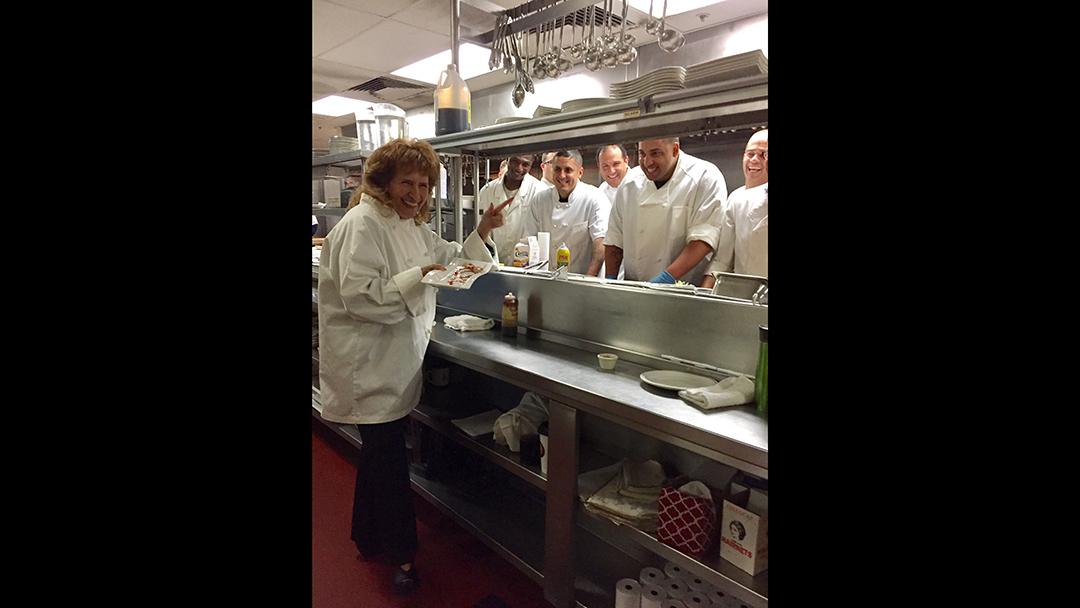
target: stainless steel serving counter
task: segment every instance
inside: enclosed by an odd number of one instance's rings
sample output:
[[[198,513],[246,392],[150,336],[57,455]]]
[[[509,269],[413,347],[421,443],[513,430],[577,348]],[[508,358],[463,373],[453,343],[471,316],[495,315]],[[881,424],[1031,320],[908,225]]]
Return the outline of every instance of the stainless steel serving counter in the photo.
[[[441,322],[446,312],[440,307],[428,352],[561,402],[582,411],[602,417],[764,478],[768,478],[768,424],[749,406],[726,408],[707,412],[686,403],[673,392],[657,389],[640,381],[639,374],[650,369],[681,369],[676,365],[651,368],[619,358],[615,371],[607,372],[599,369],[595,351],[587,350],[588,344],[574,347],[540,338],[533,332],[519,333],[516,338],[503,338],[498,329],[475,332],[458,332],[445,328]]]

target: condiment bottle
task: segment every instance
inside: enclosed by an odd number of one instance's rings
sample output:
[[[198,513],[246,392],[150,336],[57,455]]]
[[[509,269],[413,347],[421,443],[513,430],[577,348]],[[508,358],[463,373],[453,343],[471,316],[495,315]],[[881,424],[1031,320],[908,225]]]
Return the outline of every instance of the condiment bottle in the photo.
[[[566,244],[562,243],[560,247],[557,251],[557,263],[556,268],[560,268],[564,266],[568,266],[570,263],[570,251]]]
[[[436,115],[436,136],[471,130],[471,95],[465,81],[460,77],[455,66],[451,63],[441,74],[436,88],[434,92],[434,103]]]
[[[756,370],[755,385],[755,399],[757,406],[757,411],[767,419],[767,407],[768,359],[768,325],[763,326],[759,326],[759,336],[760,342],[759,353],[759,357]]]
[[[504,297],[502,311],[502,335],[506,337],[514,337],[517,335],[518,315],[518,302],[516,297],[512,292],[508,292]]]

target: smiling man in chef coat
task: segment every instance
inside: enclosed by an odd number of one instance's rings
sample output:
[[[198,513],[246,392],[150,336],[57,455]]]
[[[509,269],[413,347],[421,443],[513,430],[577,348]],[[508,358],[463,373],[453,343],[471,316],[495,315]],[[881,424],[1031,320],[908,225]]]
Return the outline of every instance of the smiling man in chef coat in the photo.
[[[639,165],[629,171],[618,188],[609,220],[605,241],[605,277],[614,279],[625,264],[625,280],[671,283],[681,280],[697,285],[701,283],[711,254],[716,250],[720,235],[720,211],[728,198],[725,178],[716,166],[681,151],[678,138],[641,141],[638,146]]]
[[[702,287],[713,287],[716,279],[714,272],[730,272],[768,277],[768,130],[764,129],[754,133],[747,143],[743,157],[743,169],[745,185],[732,192],[724,209],[719,244],[703,282]]]
[[[554,271],[558,248],[565,242],[570,251],[569,272],[597,276],[604,261],[604,238],[607,227],[607,201],[598,188],[579,180],[583,174],[582,158],[578,150],[558,150],[552,160],[553,175],[555,188],[544,191],[532,204],[529,215],[526,219],[525,236],[532,236],[540,232],[550,232],[549,269]]]
[[[548,188],[529,174],[533,159],[532,155],[515,155],[507,158],[507,169],[502,178],[489,182],[480,190],[477,209],[486,209],[490,206],[497,206],[510,198],[514,200],[501,212],[505,219],[504,225],[492,230],[492,238],[496,244],[500,263],[507,265],[512,263],[515,245],[524,235],[524,225],[533,201]]]

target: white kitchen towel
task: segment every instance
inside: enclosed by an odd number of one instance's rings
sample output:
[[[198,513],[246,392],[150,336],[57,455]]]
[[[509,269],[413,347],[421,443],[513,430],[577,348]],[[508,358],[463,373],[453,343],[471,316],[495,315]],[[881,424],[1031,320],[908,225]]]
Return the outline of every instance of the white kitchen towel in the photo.
[[[452,423],[471,437],[481,436],[491,432],[496,419],[500,416],[501,412],[495,409],[493,409],[465,418],[452,420]]]
[[[459,315],[444,318],[444,326],[452,330],[463,331],[478,331],[490,329],[494,326],[494,320],[470,315]]]
[[[727,378],[714,385],[702,388],[680,390],[678,393],[681,398],[690,403],[703,409],[712,409],[722,407],[742,405],[754,401],[754,382],[747,377],[741,375]]]

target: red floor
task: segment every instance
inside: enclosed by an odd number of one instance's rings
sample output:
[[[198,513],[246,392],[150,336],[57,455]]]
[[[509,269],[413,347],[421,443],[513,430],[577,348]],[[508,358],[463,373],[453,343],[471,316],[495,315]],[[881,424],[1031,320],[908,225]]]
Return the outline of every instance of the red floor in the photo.
[[[477,601],[494,594],[512,608],[548,608],[540,587],[518,570],[420,497],[415,497],[420,548],[416,563],[422,578],[420,590],[408,597],[394,596],[391,584],[392,568],[386,564],[357,561],[355,545],[350,539],[350,516],[356,471],[352,464],[317,432],[312,433],[312,608],[471,608]]]

